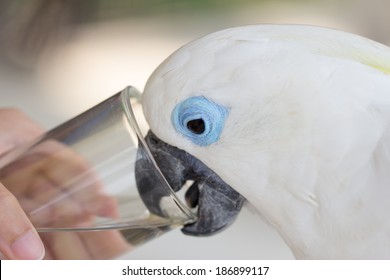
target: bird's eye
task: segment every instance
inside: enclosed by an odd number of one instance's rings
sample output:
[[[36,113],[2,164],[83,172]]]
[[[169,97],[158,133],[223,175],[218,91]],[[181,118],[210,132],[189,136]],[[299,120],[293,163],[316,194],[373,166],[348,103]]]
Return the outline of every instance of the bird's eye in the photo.
[[[198,134],[202,134],[205,130],[205,124],[203,120],[204,119],[194,119],[196,120],[192,120],[187,123],[187,128],[193,132],[193,133]]]
[[[174,109],[171,116],[173,125],[175,127],[176,131],[182,134],[188,138],[194,143],[201,146],[207,146],[219,140],[223,128],[224,122],[228,114],[228,109],[202,96],[189,98],[178,104]]]

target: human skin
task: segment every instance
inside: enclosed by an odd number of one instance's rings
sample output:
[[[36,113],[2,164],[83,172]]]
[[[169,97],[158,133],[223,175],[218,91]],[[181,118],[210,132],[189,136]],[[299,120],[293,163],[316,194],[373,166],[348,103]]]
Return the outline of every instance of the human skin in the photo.
[[[118,231],[74,232],[37,233],[33,225],[38,223],[42,220],[47,220],[53,223],[57,221],[72,223],[84,223],[96,216],[113,217],[117,214],[115,201],[101,193],[99,183],[97,183],[85,193],[75,198],[70,198],[58,206],[49,207],[39,215],[34,217],[26,214],[52,193],[68,191],[63,189],[58,189],[63,176],[74,176],[88,168],[88,164],[82,158],[62,144],[54,141],[48,141],[33,149],[29,156],[10,166],[3,167],[0,171],[0,225],[0,255],[1,259],[108,259],[113,258],[129,250],[131,246]],[[43,133],[43,129],[20,111],[15,109],[0,109],[0,156],[11,149],[33,140]],[[70,209],[70,215],[66,217],[62,214]]]

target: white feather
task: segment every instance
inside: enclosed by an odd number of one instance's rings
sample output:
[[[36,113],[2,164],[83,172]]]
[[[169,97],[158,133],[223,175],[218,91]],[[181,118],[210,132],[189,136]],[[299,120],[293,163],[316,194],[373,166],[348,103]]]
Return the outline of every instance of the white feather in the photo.
[[[358,36],[339,31],[316,27],[290,25],[262,25],[235,28],[221,31],[193,41],[176,52],[157,68],[147,83],[143,97],[145,115],[154,133],[163,140],[192,154],[209,166],[225,181],[247,198],[270,224],[274,226],[289,245],[297,258],[390,258],[390,146],[390,48]],[[170,115],[175,105],[186,98],[196,95],[203,95],[230,109],[221,138],[217,143],[204,147],[194,145],[175,131],[170,121]]]

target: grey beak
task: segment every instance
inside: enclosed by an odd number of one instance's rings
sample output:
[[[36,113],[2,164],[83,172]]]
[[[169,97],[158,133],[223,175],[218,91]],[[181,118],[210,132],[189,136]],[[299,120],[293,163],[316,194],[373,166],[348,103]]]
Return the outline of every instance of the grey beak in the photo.
[[[175,192],[180,190],[187,180],[195,181],[186,192],[186,200],[189,207],[198,207],[198,218],[195,223],[183,226],[182,231],[186,234],[198,236],[210,235],[219,231],[231,224],[239,212],[245,200],[242,196],[227,184],[215,173],[199,160],[183,150],[174,147],[162,141],[153,134],[150,130],[145,139],[145,140],[158,166]],[[162,212],[159,208],[159,202],[164,195],[156,189],[156,180],[160,180],[153,173],[145,174],[145,164],[149,164],[142,160],[138,160],[136,166],[136,178],[139,191],[144,202],[151,212],[157,215],[162,215]],[[140,148],[139,153],[144,152]]]

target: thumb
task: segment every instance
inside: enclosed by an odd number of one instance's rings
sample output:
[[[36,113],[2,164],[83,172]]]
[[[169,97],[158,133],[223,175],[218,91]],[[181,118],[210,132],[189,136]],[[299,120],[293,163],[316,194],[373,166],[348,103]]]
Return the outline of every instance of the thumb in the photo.
[[[6,189],[4,185],[0,183],[0,253],[0,258],[13,259],[42,259],[45,252],[43,244],[38,234],[22,209],[16,198]]]

